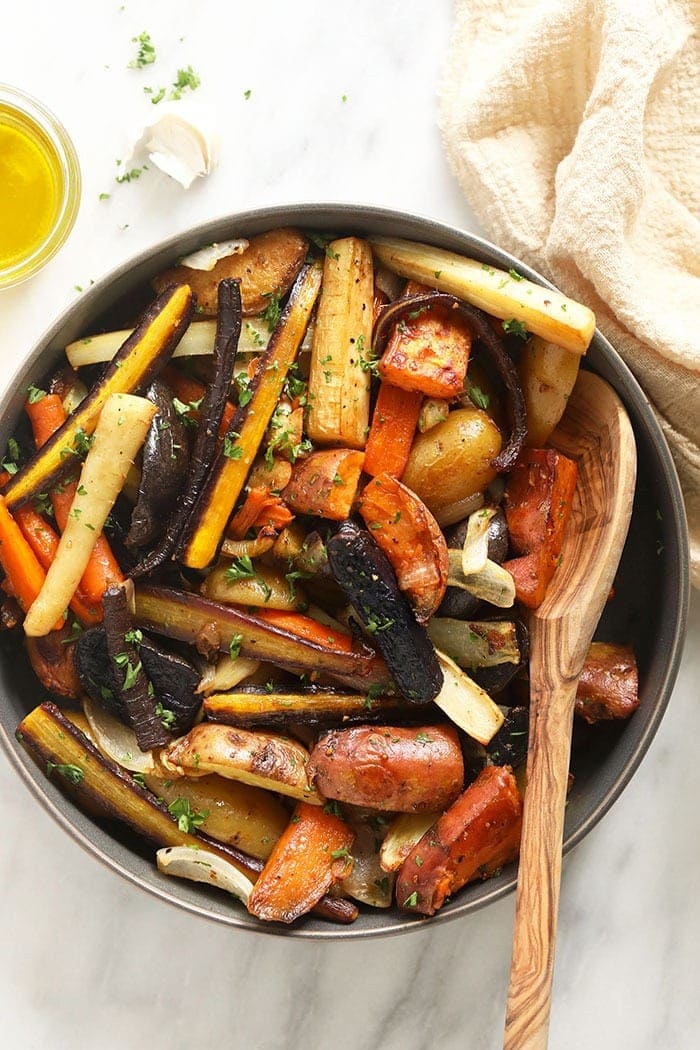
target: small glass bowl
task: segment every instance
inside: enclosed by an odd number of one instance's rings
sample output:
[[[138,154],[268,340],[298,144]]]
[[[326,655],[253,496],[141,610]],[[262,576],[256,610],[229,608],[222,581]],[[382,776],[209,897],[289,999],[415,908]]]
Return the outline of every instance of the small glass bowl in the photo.
[[[66,240],[75,222],[81,197],[81,173],[75,148],[64,127],[42,103],[16,88],[0,83],[0,121],[24,132],[42,154],[51,171],[55,184],[57,201],[50,227],[39,243],[29,245],[27,254],[5,267],[0,266],[0,289],[15,285],[25,280],[46,264],[55,254]],[[4,190],[0,184],[0,195]]]

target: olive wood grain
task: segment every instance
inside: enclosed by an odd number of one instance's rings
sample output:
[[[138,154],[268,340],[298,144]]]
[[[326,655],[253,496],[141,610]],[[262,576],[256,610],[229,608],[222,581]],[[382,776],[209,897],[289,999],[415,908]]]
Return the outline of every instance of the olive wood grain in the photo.
[[[581,373],[568,403],[565,415],[549,444],[578,462],[578,479],[560,565],[550,585],[544,603],[530,617],[530,644],[531,714],[523,827],[516,899],[516,912],[504,1041],[504,1050],[543,1050],[547,1046],[561,869],[561,853],[574,702],[578,677],[617,568],[629,526],[636,478],[636,449],[631,425],[621,401],[609,385],[592,373]]]

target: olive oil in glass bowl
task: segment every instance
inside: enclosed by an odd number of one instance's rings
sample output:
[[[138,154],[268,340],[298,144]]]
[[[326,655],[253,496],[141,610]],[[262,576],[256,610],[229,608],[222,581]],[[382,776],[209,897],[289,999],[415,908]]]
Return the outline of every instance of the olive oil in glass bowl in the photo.
[[[64,128],[40,102],[14,88],[0,84],[0,289],[22,282],[46,263],[63,244],[74,224],[80,199],[81,177],[75,149]]]

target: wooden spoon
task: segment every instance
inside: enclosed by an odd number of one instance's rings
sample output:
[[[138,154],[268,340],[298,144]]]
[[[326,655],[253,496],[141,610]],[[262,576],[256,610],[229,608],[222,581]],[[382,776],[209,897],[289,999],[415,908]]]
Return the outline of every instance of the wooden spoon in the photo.
[[[565,414],[550,443],[561,452],[578,461],[578,479],[561,562],[543,603],[530,619],[530,660],[531,706],[527,779],[517,891],[514,936],[503,1050],[543,1050],[547,1047],[561,868],[561,855],[573,712],[578,678],[617,569],[630,522],[636,475],[636,449],[632,427],[620,399],[607,383],[591,373],[580,373]]]

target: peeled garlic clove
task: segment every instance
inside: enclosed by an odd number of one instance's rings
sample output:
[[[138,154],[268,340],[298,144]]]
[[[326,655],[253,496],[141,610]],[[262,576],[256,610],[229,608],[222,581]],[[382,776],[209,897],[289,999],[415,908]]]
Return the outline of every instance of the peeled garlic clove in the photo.
[[[219,150],[218,136],[212,130],[205,112],[197,106],[180,102],[160,112],[156,121],[145,128],[124,164],[127,169],[145,152],[150,162],[187,189],[196,178],[209,174],[217,166]]]
[[[253,883],[232,864],[215,854],[203,849],[195,849],[185,846],[163,848],[157,851],[156,856],[158,870],[165,874],[211,885],[218,887],[232,894],[246,904],[253,889]]]

